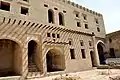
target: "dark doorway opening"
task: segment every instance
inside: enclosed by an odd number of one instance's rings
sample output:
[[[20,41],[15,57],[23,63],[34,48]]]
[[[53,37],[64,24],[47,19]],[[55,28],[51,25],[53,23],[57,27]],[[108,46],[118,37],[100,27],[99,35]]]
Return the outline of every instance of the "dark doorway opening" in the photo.
[[[32,40],[32,42],[31,40],[28,44],[28,71],[31,72],[37,72],[38,70],[38,68],[36,64],[35,57],[35,56],[37,52],[37,43],[36,42]]]
[[[96,67],[95,64],[95,59],[94,52],[92,51],[90,51],[91,60],[92,64],[92,67]]]
[[[5,39],[1,40],[0,41],[0,77],[14,76],[18,76],[22,74],[21,70],[22,72],[22,66],[20,65],[22,65],[21,61],[22,63],[21,59],[22,61],[21,49],[18,43],[15,42],[11,40]]]
[[[110,48],[110,57],[112,58],[116,58],[114,48]]]
[[[106,64],[105,59],[106,61],[103,48],[102,43],[98,43],[97,47],[99,56],[100,64]]]
[[[65,56],[58,54],[57,55],[57,51],[56,53],[53,49],[53,51],[48,51],[47,55],[46,56],[47,68],[47,72],[52,72],[59,71],[63,71],[65,67],[63,66],[65,66],[64,63],[64,58],[63,57]]]

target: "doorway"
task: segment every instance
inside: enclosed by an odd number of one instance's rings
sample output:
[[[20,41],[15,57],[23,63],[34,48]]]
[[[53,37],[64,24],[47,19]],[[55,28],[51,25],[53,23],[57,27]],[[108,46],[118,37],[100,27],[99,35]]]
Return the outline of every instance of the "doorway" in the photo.
[[[100,64],[106,64],[105,60],[107,60],[105,58],[103,45],[102,43],[98,43],[97,47],[99,56]]]
[[[65,67],[65,64],[64,55],[60,54],[60,52],[56,50],[52,50],[48,51],[46,56],[47,68],[47,72],[53,72],[60,71],[64,71]]]

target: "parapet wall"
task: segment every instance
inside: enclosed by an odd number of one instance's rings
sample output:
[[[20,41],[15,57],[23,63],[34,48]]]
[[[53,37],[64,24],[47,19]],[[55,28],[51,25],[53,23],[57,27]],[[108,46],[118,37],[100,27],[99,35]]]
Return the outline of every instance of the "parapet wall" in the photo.
[[[101,14],[87,8],[73,2],[64,0],[57,0],[58,1],[59,1],[72,6],[78,8],[82,10],[90,13],[97,16],[101,17],[103,15]],[[54,0],[52,0],[54,1],[56,1]]]

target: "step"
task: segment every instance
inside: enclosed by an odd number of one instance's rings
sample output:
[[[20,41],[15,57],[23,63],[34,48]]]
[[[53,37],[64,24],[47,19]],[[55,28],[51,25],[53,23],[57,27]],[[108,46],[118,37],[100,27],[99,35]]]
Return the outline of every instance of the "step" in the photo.
[[[21,76],[10,76],[8,77],[0,77],[0,80],[20,80]]]
[[[41,77],[41,73],[39,72],[28,72],[27,79],[34,78],[40,78]]]

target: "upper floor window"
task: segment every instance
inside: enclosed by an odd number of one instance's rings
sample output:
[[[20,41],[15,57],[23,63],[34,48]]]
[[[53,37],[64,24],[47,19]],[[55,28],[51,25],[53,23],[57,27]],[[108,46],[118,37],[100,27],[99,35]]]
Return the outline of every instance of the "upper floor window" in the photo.
[[[72,39],[69,39],[69,45],[73,45],[73,43]]]
[[[71,59],[75,59],[75,56],[74,49],[70,49],[70,53]]]
[[[28,0],[22,0],[28,2],[30,1]]]
[[[112,43],[112,39],[110,37],[109,39],[109,43]]]
[[[99,23],[98,19],[95,18],[95,19],[96,24],[100,24]]]
[[[56,37],[54,33],[52,33],[52,37],[55,38]]]
[[[92,46],[92,41],[89,41],[89,46]]]
[[[54,9],[57,10],[59,9],[55,7]]]
[[[83,14],[83,19],[86,20],[87,20],[87,15],[85,14]]]
[[[77,27],[81,27],[81,26],[80,22],[77,22]]]
[[[88,24],[85,24],[85,28],[88,29]]]
[[[83,46],[84,46],[84,44],[83,40],[80,40],[80,45]]]
[[[67,11],[63,10],[64,13],[67,13],[65,12]]]
[[[49,9],[48,12],[48,22],[50,23],[54,23],[54,14],[53,10]]]
[[[61,35],[57,34],[57,38],[60,38],[60,36]]]
[[[46,4],[44,4],[44,7],[48,7],[48,5]]]
[[[63,25],[65,25],[64,20],[64,14],[60,12],[59,15],[59,25],[65,26]]]
[[[79,18],[79,12],[78,11],[74,11],[75,17]]]
[[[28,8],[24,7],[21,7],[21,14],[28,15]]]
[[[76,17],[80,18],[79,17],[79,14],[77,13],[76,12]]]
[[[47,33],[47,37],[51,37],[50,33]]]
[[[1,1],[0,5],[0,9],[7,11],[10,11],[10,3],[4,2]]]
[[[97,26],[97,31],[100,32],[100,28],[98,27]]]

